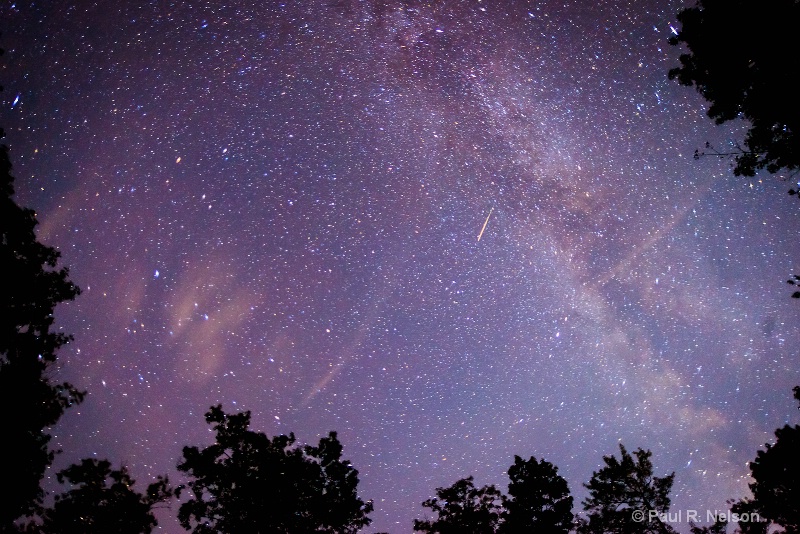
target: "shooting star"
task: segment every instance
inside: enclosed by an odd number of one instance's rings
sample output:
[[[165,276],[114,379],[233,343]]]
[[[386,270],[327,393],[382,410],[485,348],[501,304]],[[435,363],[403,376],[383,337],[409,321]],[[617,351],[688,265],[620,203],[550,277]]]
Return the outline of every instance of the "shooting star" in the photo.
[[[477,237],[477,241],[479,242],[488,224],[490,218],[493,211],[493,207],[491,207],[489,214],[488,214],[480,232],[478,236]]]

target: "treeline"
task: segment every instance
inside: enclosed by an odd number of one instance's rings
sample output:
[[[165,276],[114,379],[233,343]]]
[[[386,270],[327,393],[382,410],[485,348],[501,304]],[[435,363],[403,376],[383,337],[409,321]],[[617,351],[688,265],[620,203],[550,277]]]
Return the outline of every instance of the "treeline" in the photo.
[[[623,444],[619,444],[619,456],[603,456],[603,465],[584,486],[589,495],[582,503],[582,514],[573,514],[573,502],[566,480],[559,475],[556,467],[544,460],[515,458],[508,471],[508,494],[504,495],[494,484],[476,488],[471,477],[461,479],[449,487],[436,489],[436,497],[426,500],[422,505],[432,511],[434,517],[414,520],[414,531],[432,534],[521,534],[526,533],[575,534],[671,534],[677,532],[671,523],[688,522],[691,534],[723,534],[731,522],[737,525],[736,531],[742,534],[763,534],[780,530],[786,533],[800,533],[800,426],[785,426],[776,431],[776,442],[759,451],[750,466],[753,481],[750,485],[753,497],[729,502],[731,509],[714,513],[709,519],[707,511],[670,512],[670,492],[676,473],[660,477],[654,475],[650,450],[639,449],[630,454]],[[800,387],[794,387],[794,396],[800,403]],[[703,527],[697,523],[714,520]]]
[[[177,517],[183,528],[194,533],[354,533],[371,523],[372,503],[358,496],[358,471],[342,457],[342,445],[333,431],[316,445],[298,445],[293,434],[272,437],[250,430],[250,412],[227,414],[217,405],[204,416],[215,432],[215,443],[206,447],[186,446],[176,469],[185,475],[186,483],[175,486],[162,476],[139,492],[125,466],[115,469],[109,460],[85,459],[58,472],[57,481],[67,487],[48,501],[40,484],[54,457],[48,431],[68,408],[82,401],[86,393],[67,383],[53,383],[50,378],[58,349],[72,338],[52,330],[55,305],[75,298],[81,291],[69,279],[69,270],[58,266],[59,252],[36,241],[34,212],[20,207],[13,201],[13,181],[7,147],[0,149],[0,232],[0,267],[9,279],[2,297],[2,320],[0,326],[0,402],[6,407],[7,429],[1,441],[2,480],[7,492],[0,510],[0,532],[149,534],[156,525],[155,507],[178,500]],[[575,515],[568,485],[555,466],[544,460],[515,458],[508,471],[508,494],[503,494],[494,484],[477,488],[472,477],[464,478],[445,488],[437,488],[434,496],[421,504],[430,511],[412,523],[415,531],[427,533],[605,533],[671,533],[669,507],[674,474],[654,477],[650,451],[639,449],[631,454],[620,444],[619,456],[604,456],[603,465],[585,486],[589,493],[581,515]],[[776,443],[759,452],[751,464],[753,497],[732,503],[742,533],[764,534],[773,524],[789,533],[800,532],[800,426],[786,426],[776,432]],[[728,516],[707,527],[691,526],[693,534],[724,532]],[[800,401],[800,386],[794,396]]]

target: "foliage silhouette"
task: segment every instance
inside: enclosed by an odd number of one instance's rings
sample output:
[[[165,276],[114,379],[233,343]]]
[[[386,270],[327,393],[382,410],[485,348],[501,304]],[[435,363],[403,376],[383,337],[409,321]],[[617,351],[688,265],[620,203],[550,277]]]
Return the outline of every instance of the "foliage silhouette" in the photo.
[[[134,483],[125,467],[113,471],[108,460],[85,459],[79,464],[75,464],[59,472],[57,476],[59,483],[66,481],[75,487],[56,497],[53,507],[44,511],[42,515],[43,525],[37,530],[43,534],[67,534],[79,532],[83,534],[148,534],[158,524],[151,510],[156,503],[168,500],[172,495],[167,479],[159,477],[158,481],[150,485],[143,496],[132,488]]]
[[[710,525],[701,527],[690,521],[690,534],[726,534],[728,522],[723,518],[725,517],[718,516],[716,520]]]
[[[35,232],[38,223],[34,212],[17,205],[13,198],[14,190],[8,148],[2,144],[0,151],[0,271],[5,274],[6,283],[0,297],[0,405],[6,407],[4,430],[0,443],[0,476],[6,488],[14,488],[4,497],[0,512],[0,531],[15,531],[14,522],[35,512],[40,507],[44,494],[40,486],[45,470],[53,462],[54,452],[47,447],[50,439],[47,429],[55,424],[68,407],[82,401],[84,394],[69,383],[54,384],[49,375],[55,366],[57,350],[71,340],[71,336],[53,331],[54,309],[58,303],[71,300],[80,293],[79,288],[68,279],[68,268],[56,268],[61,253],[38,242]]]
[[[631,455],[621,443],[620,446],[621,459],[611,456],[603,456],[605,467],[593,473],[591,480],[585,486],[589,491],[589,497],[583,501],[584,509],[587,513],[588,519],[579,519],[577,533],[582,534],[617,533],[623,534],[640,533],[673,533],[674,529],[660,519],[658,515],[652,516],[650,514],[666,514],[670,506],[669,493],[673,483],[674,473],[664,477],[654,477],[650,451],[645,451],[640,448]],[[635,510],[642,514],[636,518]]]
[[[766,3],[755,0],[699,0],[695,7],[684,9],[677,14],[682,28],[669,40],[672,45],[684,44],[689,52],[680,55],[681,66],[669,70],[669,78],[678,80],[681,84],[694,87],[711,104],[707,114],[719,124],[738,118],[749,120],[750,126],[744,140],[744,148],[738,145],[732,152],[711,151],[714,156],[735,156],[734,174],[752,176],[757,170],[766,168],[771,174],[783,169],[790,171],[800,168],[800,109],[793,80],[800,66],[800,44],[796,38],[796,29],[800,23],[800,3],[794,0],[776,0]]]
[[[765,523],[739,522],[743,532],[764,532],[769,529],[769,524],[780,526],[786,534],[800,534],[800,425],[787,425],[775,431],[776,440],[774,445],[766,444],[765,449],[758,451],[755,460],[749,464],[753,481],[749,486],[754,498],[739,501],[731,508],[736,514],[757,513]],[[800,403],[800,386],[793,389],[795,399]]]
[[[504,507],[503,522],[500,528],[501,534],[520,534],[534,532],[545,534],[566,534],[572,529],[573,519],[572,509],[573,501],[566,480],[558,475],[557,467],[544,460],[538,461],[533,457],[526,461],[515,455],[514,463],[508,470],[510,481],[508,489],[508,497],[504,497],[503,502]]]
[[[736,534],[766,534],[769,526],[769,521],[740,521]],[[750,499],[744,499],[733,503],[730,511],[734,514],[746,514],[749,518],[753,514],[760,516],[755,503]]]
[[[800,286],[800,275],[794,274],[791,278],[786,281],[790,285],[796,286]],[[800,298],[800,291],[795,291],[791,296],[793,297],[791,298]]]
[[[249,430],[250,412],[226,414],[219,404],[206,413],[206,420],[216,432],[216,442],[202,450],[196,447],[183,447],[183,458],[177,468],[191,477],[188,487],[193,496],[179,507],[178,519],[183,527],[196,533],[284,533],[288,534],[317,533],[354,533],[371,522],[368,515],[374,509],[371,500],[365,503],[357,495],[358,473],[349,462],[341,460],[342,447],[334,431],[320,440],[318,446],[295,446],[294,434],[269,438],[264,434]]]
[[[459,480],[449,487],[436,489],[436,497],[424,501],[422,505],[436,513],[437,517],[432,520],[414,520],[414,530],[431,534],[490,534],[498,532],[502,514],[502,493],[493,485],[488,485],[478,489],[474,485],[474,478],[470,477]]]

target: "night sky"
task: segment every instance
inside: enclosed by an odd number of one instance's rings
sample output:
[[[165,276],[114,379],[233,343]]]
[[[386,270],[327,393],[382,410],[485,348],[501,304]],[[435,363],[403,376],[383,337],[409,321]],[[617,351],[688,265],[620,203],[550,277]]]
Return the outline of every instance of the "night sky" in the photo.
[[[270,435],[292,432],[309,444],[335,429],[360,476],[359,495],[376,503],[369,532],[409,533],[435,489],[472,474],[477,484],[505,486],[514,455],[542,457],[558,466],[580,504],[584,484],[618,446],[651,449],[657,476],[676,471],[672,509],[727,510],[726,499],[747,496],[748,463],[777,427],[799,418],[790,388],[800,383],[800,308],[785,280],[798,269],[800,210],[781,177],[736,178],[728,161],[691,157],[707,140],[719,147],[742,136],[744,123],[714,126],[698,93],[666,78],[681,50],[668,45],[681,1],[581,0],[424,2],[335,0],[292,2],[48,1],[2,2],[1,124],[7,132],[19,204],[37,209],[40,240],[59,249],[83,295],[57,309],[57,324],[76,339],[60,352],[57,378],[89,390],[86,402],[68,411],[54,431],[53,445],[63,449],[54,470],[91,454],[128,465],[142,490],[158,473],[182,481],[174,469],[184,445],[207,445],[214,438],[202,416],[212,404],[253,412],[252,428]],[[175,505],[158,513],[161,532],[178,533]]]

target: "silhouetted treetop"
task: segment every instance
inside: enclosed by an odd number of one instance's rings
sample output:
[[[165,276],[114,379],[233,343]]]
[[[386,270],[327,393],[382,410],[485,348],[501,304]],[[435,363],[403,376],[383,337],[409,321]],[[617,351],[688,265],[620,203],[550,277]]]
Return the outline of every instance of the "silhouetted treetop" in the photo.
[[[503,516],[504,520],[499,532],[506,534],[520,534],[534,532],[545,534],[567,534],[572,528],[573,518],[572,509],[573,501],[566,480],[558,475],[558,468],[544,460],[538,461],[533,457],[526,461],[515,455],[514,463],[508,470],[509,479],[508,496],[503,499],[504,511]]]
[[[749,463],[753,481],[749,486],[753,495],[752,499],[745,499],[736,503],[732,510],[739,514],[749,514],[756,513],[767,523],[755,526],[760,531],[766,531],[769,524],[780,526],[787,534],[800,534],[800,425],[787,425],[775,431],[776,439],[774,445],[766,444],[764,450],[758,451],[755,460]],[[795,387],[793,391],[795,399],[800,400],[800,387]],[[740,523],[741,528],[753,533],[753,526]]]
[[[488,485],[478,489],[474,485],[474,478],[470,477],[459,480],[449,487],[436,489],[436,497],[427,500],[422,503],[423,507],[430,508],[436,515],[435,519],[414,520],[414,530],[431,534],[492,534],[497,532],[501,522],[502,506],[502,494],[494,485]]]
[[[687,86],[693,86],[711,104],[707,114],[719,124],[738,118],[749,120],[750,128],[744,140],[744,148],[738,147],[731,152],[736,158],[735,174],[749,176],[764,168],[773,173],[783,169],[791,171],[800,168],[800,109],[795,78],[800,68],[800,42],[797,38],[797,29],[800,25],[800,3],[795,0],[773,0],[766,2],[755,0],[699,0],[695,7],[684,9],[677,15],[682,28],[669,40],[672,45],[684,44],[689,51],[680,56],[681,66],[669,70],[669,77]]]
[[[157,482],[149,485],[145,494],[141,494],[133,489],[134,482],[125,467],[113,471],[109,462],[105,460],[86,459],[59,472],[56,477],[60,483],[68,482],[73,488],[55,497],[54,506],[42,513],[43,523],[39,531],[43,534],[70,534],[74,533],[89,534],[148,534],[158,524],[151,510],[155,504],[170,499],[173,494],[165,478],[159,478]]]
[[[636,450],[632,456],[621,443],[619,444],[621,458],[613,456],[603,456],[605,466],[594,473],[590,481],[585,486],[589,491],[589,495],[583,502],[584,509],[587,513],[588,519],[580,522],[577,531],[582,534],[618,533],[623,534],[640,533],[667,534],[675,531],[656,514],[666,514],[671,506],[669,494],[674,480],[674,473],[664,477],[654,477],[651,459],[652,453],[641,449]]]
[[[48,374],[55,364],[57,350],[72,338],[67,335],[53,330],[53,312],[57,303],[72,300],[80,291],[68,278],[68,268],[57,269],[59,252],[38,242],[35,232],[37,221],[34,211],[17,205],[13,198],[14,190],[8,148],[3,144],[0,148],[0,272],[4,277],[4,286],[0,294],[0,404],[6,408],[4,432],[0,445],[0,476],[6,488],[11,488],[0,507],[0,531],[11,528],[14,521],[35,511],[40,504],[44,494],[39,485],[45,470],[52,462],[54,453],[48,449],[50,437],[45,430],[56,423],[67,407],[82,400],[84,395],[69,383],[53,384]]]
[[[216,433],[216,443],[202,449],[193,446],[183,448],[183,460],[177,467],[191,478],[187,485],[193,496],[180,506],[178,518],[183,527],[197,534],[206,533],[354,533],[371,522],[368,515],[373,509],[372,501],[364,502],[357,496],[358,472],[348,461],[341,460],[342,447],[334,431],[320,440],[318,446],[296,446],[294,434],[269,438],[265,434],[249,430],[250,412],[226,414],[220,405],[211,408],[205,417]]]

